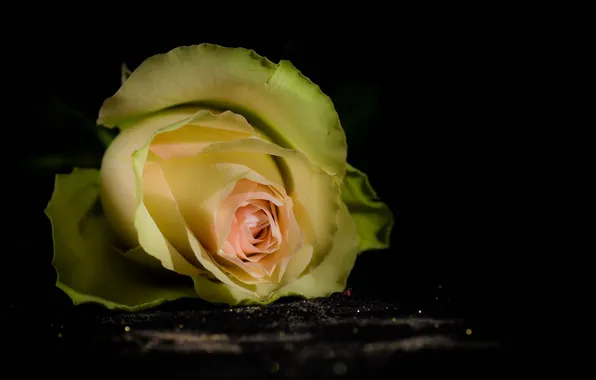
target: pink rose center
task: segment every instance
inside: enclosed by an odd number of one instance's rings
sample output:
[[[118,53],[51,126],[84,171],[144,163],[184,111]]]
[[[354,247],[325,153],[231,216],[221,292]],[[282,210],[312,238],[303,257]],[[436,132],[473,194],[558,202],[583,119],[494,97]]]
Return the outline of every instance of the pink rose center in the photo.
[[[244,261],[253,261],[249,258],[259,253],[272,253],[278,249],[282,240],[278,218],[277,206],[266,200],[252,200],[249,204],[238,208],[235,213],[232,222],[230,232],[227,239],[227,243],[224,247],[228,254],[235,253],[238,258]]]
[[[216,233],[223,239],[220,251],[215,254],[215,259],[241,281],[257,283],[269,279],[277,281],[283,272],[291,256],[302,244],[302,234],[298,226],[292,209],[293,205],[292,201],[283,190],[246,179],[242,179],[237,181],[233,189],[220,204],[216,216]]]

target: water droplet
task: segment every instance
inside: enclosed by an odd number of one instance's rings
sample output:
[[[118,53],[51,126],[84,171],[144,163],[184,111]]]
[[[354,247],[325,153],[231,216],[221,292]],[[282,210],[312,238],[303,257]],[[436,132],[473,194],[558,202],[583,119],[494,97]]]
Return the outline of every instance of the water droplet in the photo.
[[[440,285],[439,283],[438,288],[441,289],[442,287],[441,283]]]
[[[127,332],[128,332],[132,329],[128,326],[125,326],[124,330]]]
[[[466,335],[471,335],[472,334],[472,330],[470,329],[466,329],[466,332],[465,330]]]
[[[361,311],[358,309],[355,311],[358,313]]]
[[[280,338],[281,337],[285,336],[285,332],[284,331],[280,331],[279,334]]]
[[[392,322],[396,322],[397,320],[394,316],[392,319]]]
[[[184,328],[184,324],[179,324],[179,326],[177,326],[181,329]]]
[[[345,363],[341,362],[337,362],[333,367],[333,370],[336,375],[344,375],[347,371],[347,367]]]
[[[354,328],[353,330],[353,334],[357,334],[359,332],[358,328]]]
[[[421,314],[422,312],[422,310],[418,310],[418,313]]]
[[[61,332],[59,332],[58,335],[59,338],[62,338],[63,337],[63,333]]]
[[[278,372],[280,367],[279,363],[275,362],[272,365],[272,366],[270,370],[271,373],[274,373]]]

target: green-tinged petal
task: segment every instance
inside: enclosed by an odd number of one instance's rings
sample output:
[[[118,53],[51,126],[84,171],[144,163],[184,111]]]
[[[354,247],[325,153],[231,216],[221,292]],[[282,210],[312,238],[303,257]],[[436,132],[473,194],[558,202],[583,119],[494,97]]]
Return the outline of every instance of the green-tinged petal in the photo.
[[[105,101],[100,111],[97,123],[110,127],[116,125],[124,129],[136,119],[151,113],[175,106],[192,103],[229,110],[242,114],[254,125],[258,127],[279,145],[300,150],[313,162],[330,173],[343,177],[345,170],[347,151],[345,135],[332,102],[321,90],[288,61],[275,64],[251,50],[240,48],[227,48],[210,44],[179,47],[165,54],[156,55],[144,61],[129,77],[115,95]]]
[[[198,275],[193,277],[196,292],[200,298],[215,304],[226,304],[232,306],[251,304],[259,304],[256,298],[248,295],[237,287],[227,285],[215,279],[209,279],[203,276]]]
[[[194,276],[195,289],[200,298],[213,303],[227,304],[232,306],[243,305],[267,305],[277,300],[284,295],[302,295],[298,293],[288,293],[287,287],[281,288],[281,291],[276,291],[276,284],[260,284],[256,286],[256,291],[269,296],[260,298],[246,294],[237,287],[230,287],[215,279],[210,280],[201,276]],[[312,257],[313,247],[308,245],[292,256],[285,274],[284,283],[293,281],[302,273],[309,263]]]
[[[337,222],[338,228],[336,233],[333,238],[333,244],[330,251],[322,262],[316,267],[308,272],[304,273],[299,279],[287,285],[276,292],[277,298],[294,295],[310,298],[320,297],[324,297],[336,292],[344,291],[348,277],[354,265],[358,252],[358,239],[355,225],[346,207],[342,204],[337,215]]]
[[[167,301],[185,297],[197,297],[188,278],[171,274],[165,270],[159,271],[149,269],[125,257],[129,253],[120,254],[115,247],[116,237],[103,216],[98,202],[99,192],[99,171],[90,169],[76,169],[70,174],[61,174],[56,176],[54,192],[45,212],[51,222],[54,242],[54,253],[53,264],[57,272],[57,286],[71,298],[74,304],[93,302],[101,304],[110,309],[135,311],[152,307]],[[138,248],[130,251],[130,255],[135,255]]]
[[[391,232],[394,220],[391,211],[385,203],[381,202],[371,185],[366,174],[348,164],[346,175],[344,178],[341,189],[342,193],[342,199],[347,206],[356,226],[359,239],[359,252],[375,249],[384,249],[389,247]]]

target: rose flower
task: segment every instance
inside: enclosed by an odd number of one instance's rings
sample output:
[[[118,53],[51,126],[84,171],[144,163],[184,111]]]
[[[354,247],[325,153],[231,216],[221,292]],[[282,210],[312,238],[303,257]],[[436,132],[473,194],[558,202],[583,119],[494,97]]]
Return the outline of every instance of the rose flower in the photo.
[[[96,302],[115,309],[138,310],[183,297],[199,297],[214,303],[241,304],[266,304],[284,296],[320,297],[343,290],[358,253],[366,250],[387,248],[393,218],[389,210],[378,199],[364,174],[346,163],[347,147],[345,135],[331,99],[287,61],[275,64],[249,50],[205,44],[178,48],[145,60],[124,82],[119,90],[102,104],[97,124],[120,131],[105,152],[100,169],[79,169],[56,177],[54,193],[45,211],[53,224],[54,264],[58,274],[57,284],[75,303]]]

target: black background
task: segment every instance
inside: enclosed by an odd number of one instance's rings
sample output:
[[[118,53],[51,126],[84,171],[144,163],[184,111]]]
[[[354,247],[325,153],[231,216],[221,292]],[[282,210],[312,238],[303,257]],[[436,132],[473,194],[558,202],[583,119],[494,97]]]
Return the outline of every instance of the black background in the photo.
[[[348,136],[349,162],[366,173],[381,199],[389,205],[396,219],[390,250],[362,253],[348,281],[353,292],[419,308],[440,310],[444,315],[456,315],[490,324],[500,334],[506,334],[499,321],[506,315],[511,286],[505,271],[505,256],[511,236],[518,232],[509,227],[508,196],[515,191],[515,184],[505,180],[502,166],[509,154],[502,141],[514,138],[504,119],[512,105],[507,98],[507,81],[515,56],[500,54],[501,45],[491,31],[444,22],[439,25],[411,23],[407,27],[386,25],[387,30],[374,30],[352,23],[299,38],[280,32],[249,36],[241,31],[235,33],[191,28],[168,34],[146,33],[144,29],[107,33],[95,24],[52,29],[12,50],[8,82],[13,102],[9,102],[11,116],[4,127],[7,176],[5,214],[11,237],[4,257],[3,304],[9,308],[59,310],[71,308],[68,298],[54,287],[55,275],[51,262],[52,250],[50,225],[43,212],[52,192],[54,172],[71,172],[68,164],[44,167],[39,159],[52,155],[68,155],[81,166],[97,164],[102,150],[90,127],[83,126],[78,116],[66,115],[57,104],[65,104],[93,123],[103,100],[113,94],[120,85],[120,65],[125,61],[131,69],[150,56],[178,46],[205,42],[250,48],[273,61],[288,59],[333,99]]]

